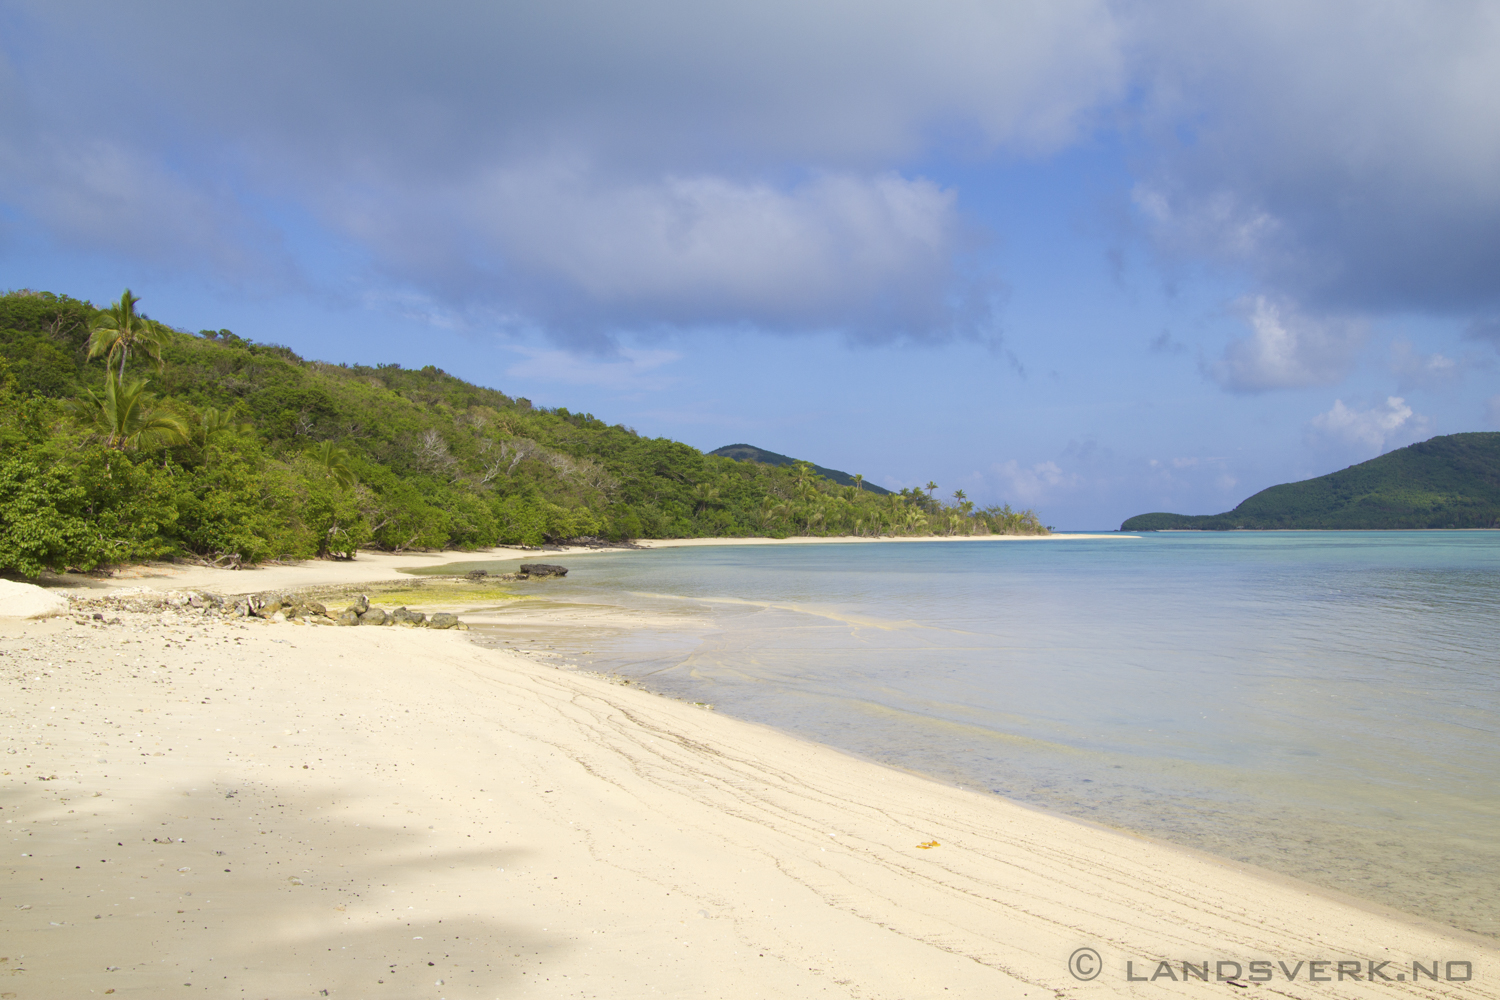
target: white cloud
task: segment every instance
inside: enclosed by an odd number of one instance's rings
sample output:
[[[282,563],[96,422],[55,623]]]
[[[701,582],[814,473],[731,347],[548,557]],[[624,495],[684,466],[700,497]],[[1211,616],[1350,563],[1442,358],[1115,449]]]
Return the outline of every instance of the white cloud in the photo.
[[[1489,367],[1489,362],[1470,356],[1450,358],[1440,353],[1422,354],[1408,341],[1397,341],[1392,344],[1390,370],[1398,377],[1398,390],[1407,391],[1414,389],[1438,390],[1457,384],[1472,369]]]
[[[16,2],[11,46],[0,36],[0,158],[29,168],[0,171],[0,187],[45,229],[76,228],[79,240],[109,246],[119,212],[62,212],[61,203],[98,204],[88,178],[60,168],[59,152],[98,139],[174,179],[175,203],[139,190],[116,199],[149,236],[178,242],[169,209],[188,205],[197,216],[272,216],[305,238],[311,221],[337,253],[376,264],[365,280],[436,300],[457,312],[511,313],[573,341],[597,343],[615,330],[743,324],[789,332],[840,330],[859,340],[983,333],[999,283],[970,262],[953,190],[892,169],[926,155],[936,126],[981,155],[999,148],[1029,156],[1059,149],[1090,130],[1102,99],[1123,86],[1119,28],[1106,0],[990,3],[985,0],[721,4],[668,0],[610,6],[579,0],[537,4],[363,4],[354,18],[337,5],[237,0],[212,5]],[[205,254],[198,260],[235,279],[246,266]]]
[[[1044,501],[1078,486],[1083,481],[1078,474],[1066,472],[1053,461],[1037,463],[1029,467],[1023,467],[1014,459],[1004,463],[994,466],[994,470],[1004,483],[1009,502],[1030,505]]]
[[[955,263],[965,242],[951,192],[925,180],[894,176],[822,175],[790,188],[702,175],[620,183],[570,163],[548,163],[497,171],[418,207],[411,218],[378,220],[363,204],[346,212],[347,226],[366,244],[377,248],[393,270],[410,274],[433,260],[444,269],[431,280],[506,291],[506,296],[552,326],[754,325],[775,330],[841,329],[867,339],[976,332],[986,325],[990,304],[982,289],[969,288]],[[448,225],[431,226],[433,218],[446,218]]]
[[[1383,402],[1364,409],[1351,408],[1338,399],[1330,410],[1313,418],[1308,425],[1309,440],[1314,445],[1373,456],[1395,447],[1428,437],[1434,432],[1434,423],[1431,418],[1416,414],[1402,397],[1390,396]]]
[[[1106,135],[1126,136],[1138,217],[1167,257],[1222,263],[1319,314],[1361,314],[1391,308],[1490,316],[1500,304],[1500,70],[1500,7],[1482,2],[1260,0],[1202,5],[1101,0],[839,0],[706,4],[683,0],[424,5],[388,0],[358,6],[241,0],[213,3],[8,0],[0,46],[0,184],[6,206],[55,237],[122,256],[190,260],[233,280],[286,269],[284,239],[313,271],[330,255],[378,261],[370,284],[404,284],[461,312],[474,306],[589,330],[723,322],[939,335],[980,321],[996,281],[969,271],[954,192],[911,176],[911,166],[1048,154]],[[1276,372],[1252,357],[1226,359],[1225,383],[1247,388],[1326,383],[1331,368],[1301,361]],[[786,301],[769,301],[763,287],[810,257]],[[856,304],[890,277],[891,310]],[[918,253],[924,223],[937,223],[943,238]],[[598,240],[582,238],[579,223],[597,211]]]
[[[1222,360],[1206,366],[1209,374],[1224,387],[1235,392],[1253,392],[1327,384],[1339,381],[1352,369],[1368,334],[1364,322],[1339,317],[1315,318],[1303,314],[1290,302],[1273,300],[1263,295],[1236,303],[1251,329],[1250,335],[1227,344]]]
[[[523,355],[524,359],[506,367],[508,377],[571,385],[589,385],[628,390],[658,390],[668,387],[675,379],[659,370],[681,359],[681,353],[667,350],[645,350],[623,347],[613,356],[598,357],[581,355],[566,351],[514,346],[509,349]]]

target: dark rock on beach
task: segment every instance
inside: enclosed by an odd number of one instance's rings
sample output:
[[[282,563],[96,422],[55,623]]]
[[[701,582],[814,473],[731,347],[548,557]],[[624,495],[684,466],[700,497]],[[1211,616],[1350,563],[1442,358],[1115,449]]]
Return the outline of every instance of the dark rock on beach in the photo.
[[[392,612],[390,617],[392,625],[406,625],[419,626],[426,623],[426,615],[423,613],[410,611],[403,605]]]
[[[382,626],[389,623],[390,617],[387,612],[380,608],[371,607],[358,615],[359,625]]]
[[[549,577],[553,576],[560,577],[565,576],[568,572],[568,568],[557,565],[533,563],[534,564],[522,564],[519,568],[521,573],[533,577]]]

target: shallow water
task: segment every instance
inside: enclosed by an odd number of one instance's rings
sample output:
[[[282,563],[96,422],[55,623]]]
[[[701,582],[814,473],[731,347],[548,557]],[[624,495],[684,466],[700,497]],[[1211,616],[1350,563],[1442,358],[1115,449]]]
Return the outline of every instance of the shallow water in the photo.
[[[1171,533],[1132,538],[1019,542],[680,548],[573,559],[568,579],[534,587],[564,625],[579,603],[658,611],[653,629],[498,627],[494,639],[540,640],[570,661],[899,766],[1262,866],[1483,933],[1500,934],[1500,740],[1500,532]]]

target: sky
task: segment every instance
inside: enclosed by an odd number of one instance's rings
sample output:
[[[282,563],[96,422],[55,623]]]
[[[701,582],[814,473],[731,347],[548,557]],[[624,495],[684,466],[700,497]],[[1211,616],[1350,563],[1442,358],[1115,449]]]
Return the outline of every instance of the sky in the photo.
[[[329,362],[434,364],[463,379],[707,449],[741,441],[847,471],[892,489],[937,481],[940,494],[1032,508],[1058,528],[1110,528],[1138,512],[1220,513],[1267,486],[1323,474],[1437,434],[1500,429],[1500,5],[1462,0],[1183,2],[884,0],[381,2],[0,0],[0,287],[46,289],[105,304],[130,287],[149,315],[182,329],[225,329]]]

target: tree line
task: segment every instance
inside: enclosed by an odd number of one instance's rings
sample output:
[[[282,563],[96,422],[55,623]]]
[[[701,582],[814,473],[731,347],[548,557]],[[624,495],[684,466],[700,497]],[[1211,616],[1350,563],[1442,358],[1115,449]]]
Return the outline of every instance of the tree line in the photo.
[[[173,557],[224,565],[315,557],[351,557],[360,549],[475,549],[501,544],[537,545],[586,538],[609,540],[706,536],[1044,534],[1035,512],[1002,506],[979,509],[959,490],[949,499],[936,498],[936,484],[883,497],[822,478],[806,463],[784,468],[714,456],[564,408],[551,409],[462,381],[432,366],[333,364],[303,359],[286,346],[251,342],[227,330],[181,331],[149,318],[129,290],[105,309],[55,293],[22,291],[0,295],[0,569],[29,575]]]

